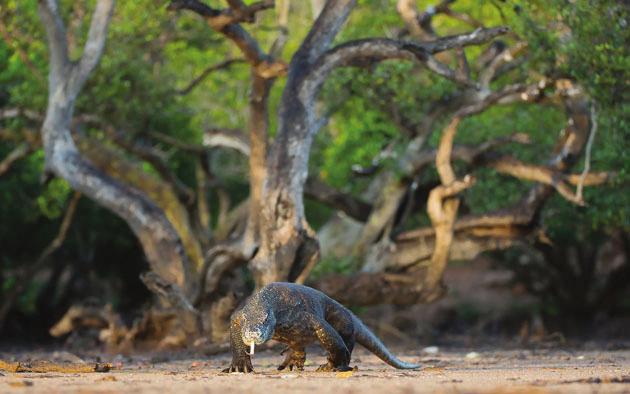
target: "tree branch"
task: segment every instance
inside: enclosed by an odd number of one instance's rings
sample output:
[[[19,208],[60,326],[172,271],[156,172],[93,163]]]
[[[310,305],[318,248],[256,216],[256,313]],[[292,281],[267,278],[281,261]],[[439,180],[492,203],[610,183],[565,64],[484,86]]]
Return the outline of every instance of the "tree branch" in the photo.
[[[21,143],[6,156],[0,163],[0,177],[1,177],[10,170],[13,164],[29,155],[34,149],[30,144],[25,143]]]
[[[589,171],[590,169],[591,155],[592,147],[597,130],[597,116],[594,104],[592,104],[591,107],[590,119],[591,121],[591,128],[587,142],[584,163],[584,167],[579,179],[577,186],[576,199],[583,202],[583,187]]]
[[[527,164],[508,156],[502,156],[497,158],[487,159],[485,164],[500,173],[510,175],[520,179],[534,181],[548,185],[553,186],[556,191],[563,197],[569,201],[578,205],[583,206],[584,202],[571,188],[566,182],[566,175],[547,167]],[[601,179],[598,175],[592,179]]]
[[[518,43],[511,48],[505,49],[492,59],[486,67],[480,72],[479,81],[480,85],[485,88],[489,88],[490,82],[494,80],[500,67],[507,63],[514,61],[517,54],[524,50],[528,46],[524,43]]]
[[[129,139],[125,135],[126,133],[116,130],[114,126],[108,124],[101,119],[91,115],[81,115],[76,118],[82,122],[93,123],[103,130],[112,141],[119,146],[140,159],[150,164],[164,180],[172,186],[180,200],[186,205],[191,205],[194,201],[195,197],[193,191],[178,178],[170,169],[162,153],[151,147],[142,145]]]
[[[534,185],[525,196],[513,206],[490,213],[466,216],[458,219],[452,226],[451,251],[452,258],[469,259],[485,250],[495,250],[505,248],[529,237],[543,238],[544,234],[537,227],[536,219],[548,198],[553,195],[553,185],[546,183]],[[567,80],[557,82],[557,93],[564,102],[569,119],[567,127],[561,134],[551,159],[546,167],[536,167],[537,178],[541,177],[540,172],[546,173],[546,181],[559,179],[566,183],[579,183],[579,175],[569,175],[565,174],[571,167],[586,143],[590,126],[588,105],[579,87]],[[438,237],[440,233],[435,226],[402,233],[395,238],[395,247],[380,255],[381,262],[373,264],[380,269],[407,270],[427,261],[428,257],[438,249]],[[594,183],[605,181],[611,174],[589,174],[584,182]]]
[[[172,0],[167,8],[170,10],[190,10],[205,18],[209,26],[214,30],[224,35],[235,43],[239,48],[245,57],[246,61],[252,65],[256,74],[264,78],[274,78],[286,74],[286,64],[280,61],[276,61],[262,51],[257,41],[245,30],[238,23],[249,19],[257,12],[264,9],[273,8],[273,1],[261,1],[245,7],[242,11],[234,11],[233,9],[223,10],[216,10],[196,0]]]
[[[199,335],[203,333],[203,324],[201,318],[201,314],[189,300],[188,296],[181,287],[174,283],[167,281],[155,272],[149,271],[140,275],[140,278],[147,288],[157,296],[169,304],[178,311],[179,317],[183,326],[185,331],[192,335]]]
[[[32,121],[41,122],[43,119],[41,114],[37,112],[28,109],[18,108],[4,108],[0,110],[0,120],[16,118],[17,117],[23,117]]]
[[[454,138],[462,118],[456,114],[442,132],[435,161],[436,168],[442,184],[431,191],[427,202],[427,212],[435,232],[435,245],[424,283],[430,289],[437,287],[441,280],[445,268],[448,262],[453,236],[453,225],[456,219],[460,200],[452,197],[474,184],[474,178],[467,174],[463,180],[457,180],[451,164]]]
[[[115,4],[115,0],[98,0],[92,16],[87,38],[82,55],[76,67],[74,79],[74,84],[73,88],[77,94],[86,80],[98,63],[102,55],[106,40],[109,24],[112,17]]]
[[[439,14],[443,14],[466,23],[475,28],[482,28],[483,24],[469,15],[455,12],[450,9],[450,5],[455,0],[444,0],[435,6],[428,6],[424,12],[419,13],[416,7],[416,0],[399,0],[397,3],[397,10],[412,35],[422,40],[433,40],[439,37],[433,27],[433,17]]]
[[[184,95],[188,94],[196,87],[207,77],[211,74],[216,71],[222,70],[229,69],[232,65],[245,62],[245,59],[229,59],[214,65],[210,66],[204,70],[201,74],[192,80],[187,86],[180,90],[176,90],[176,94],[180,95]]]
[[[240,130],[232,129],[218,129],[213,129],[205,130],[203,137],[203,146],[207,148],[222,147],[228,148],[236,150],[246,156],[249,156],[251,150],[247,136],[243,134]]]
[[[231,10],[234,15],[234,21],[230,23],[238,23],[242,22],[253,23],[255,20],[255,15],[260,11],[268,9],[274,8],[275,4],[274,0],[266,0],[255,2],[250,5],[245,5],[242,0],[227,0],[231,8]]]
[[[433,71],[459,83],[470,84],[458,74],[436,60],[431,55],[450,49],[473,45],[481,44],[494,37],[505,33],[509,30],[504,27],[487,29],[478,29],[470,33],[446,37],[430,42],[419,43],[381,38],[366,39],[351,41],[340,45],[325,52],[316,62],[305,79],[299,93],[304,96],[314,96],[329,74],[334,68],[354,65],[358,62],[367,60],[371,62],[389,59],[399,59],[416,60],[424,64]]]
[[[291,68],[299,72],[304,71],[299,69],[298,63],[304,66],[308,67],[312,64],[327,50],[349,16],[350,13],[356,4],[356,0],[328,0],[310,30],[297,52],[293,56]]]
[[[345,305],[366,306],[383,304],[404,305],[411,305],[430,302],[441,297],[445,293],[445,289],[440,287],[432,289],[427,289],[420,276],[407,273],[402,274],[384,273],[358,273],[350,275],[331,275],[321,278],[310,285],[322,291]]]
[[[199,292],[195,298],[193,304],[198,305],[206,294],[209,294],[217,290],[219,284],[224,274],[239,265],[244,264],[251,259],[252,256],[247,256],[233,246],[224,244],[220,244],[215,246],[206,253],[204,265],[200,273],[200,277]],[[256,253],[255,249],[251,252]]]
[[[76,99],[85,81],[100,59],[113,6],[114,0],[98,0],[93,17],[85,50],[78,66],[70,68],[67,56],[67,42],[63,25],[59,14],[57,0],[39,0],[39,8],[42,21],[45,25],[51,58],[49,70],[49,92],[46,116],[41,129],[45,155],[45,175],[54,174],[68,181],[73,189],[81,192],[115,213],[127,222],[142,244],[143,249],[152,269],[165,279],[181,285],[192,293],[197,283],[194,276],[201,263],[191,262],[189,257],[194,255],[195,250],[186,249],[181,237],[165,213],[141,190],[131,187],[108,175],[84,158],[77,148],[71,132],[71,125]]]
[[[68,52],[68,46],[65,27],[59,11],[58,0],[38,0],[38,7],[39,13],[47,33],[48,43],[50,55],[50,78],[60,79],[70,66],[70,62]]]
[[[244,22],[252,23],[257,12],[272,8],[274,7],[274,0],[266,0],[255,2],[248,6],[239,0],[228,0],[230,8],[222,10],[214,9],[199,1],[195,0],[172,0],[167,9],[172,11],[186,9],[194,12],[205,18],[211,28],[219,32],[221,32],[229,26]]]
[[[343,212],[349,216],[361,222],[365,222],[369,216],[372,206],[369,204],[356,198],[351,195],[340,192],[327,184],[313,177],[309,177],[306,182],[305,187],[305,195]]]
[[[178,139],[163,133],[155,131],[149,131],[148,134],[151,137],[160,142],[171,146],[179,150],[185,151],[194,154],[204,154],[209,150],[203,146],[184,142]]]

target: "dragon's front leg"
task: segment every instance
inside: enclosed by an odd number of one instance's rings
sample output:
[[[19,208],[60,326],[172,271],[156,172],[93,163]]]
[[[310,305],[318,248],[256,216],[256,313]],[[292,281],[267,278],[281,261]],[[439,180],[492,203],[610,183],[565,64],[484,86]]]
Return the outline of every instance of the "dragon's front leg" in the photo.
[[[222,371],[226,373],[239,372],[253,372],[253,368],[247,345],[243,342],[241,333],[240,316],[236,314],[232,316],[230,327],[230,339],[232,355],[232,361],[230,366]]]

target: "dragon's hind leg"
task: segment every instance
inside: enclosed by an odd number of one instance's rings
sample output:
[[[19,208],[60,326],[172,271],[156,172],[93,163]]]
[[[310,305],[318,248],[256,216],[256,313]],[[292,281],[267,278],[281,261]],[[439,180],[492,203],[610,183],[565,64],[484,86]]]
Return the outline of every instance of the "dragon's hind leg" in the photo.
[[[305,351],[304,347],[300,346],[293,346],[289,345],[289,347],[280,354],[288,353],[285,359],[279,367],[278,365],[278,370],[283,370],[288,367],[292,371],[294,367],[296,370],[303,371],[306,357]]]
[[[328,353],[328,359],[327,363],[319,367],[317,371],[347,371],[352,369],[349,366],[350,354],[343,339],[340,335],[330,324],[314,315],[305,312],[303,317],[307,320],[308,324],[315,334],[322,346]]]
[[[355,330],[353,316],[348,311],[342,310],[334,310],[326,316],[326,320],[339,334],[344,342],[349,353],[352,354],[355,344]]]

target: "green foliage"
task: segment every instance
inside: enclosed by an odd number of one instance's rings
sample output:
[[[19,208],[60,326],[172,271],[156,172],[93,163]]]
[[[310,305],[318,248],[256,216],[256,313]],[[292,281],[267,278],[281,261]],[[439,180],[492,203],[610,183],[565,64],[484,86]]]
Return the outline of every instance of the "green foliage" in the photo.
[[[570,2],[562,0],[516,2],[515,30],[528,40],[531,55],[531,64],[551,75],[571,78],[579,82],[593,98],[597,112],[598,131],[593,148],[591,171],[614,171],[616,175],[613,181],[602,187],[586,188],[585,199],[589,205],[583,214],[581,224],[591,227],[615,227],[630,228],[627,186],[630,182],[628,152],[630,137],[630,108],[628,104],[630,97],[630,52],[627,47],[630,40],[630,10],[620,2],[612,0],[587,1],[581,0]],[[559,202],[554,210],[554,223],[568,221],[575,225],[574,214],[578,208]],[[561,216],[558,212],[563,212],[568,216]],[[581,170],[580,164],[575,170]]]
[[[595,101],[598,115],[598,132],[593,149],[592,171],[615,171],[616,177],[607,186],[585,189],[586,208],[577,207],[555,196],[541,217],[552,239],[575,239],[575,233],[618,227],[630,230],[630,148],[630,96],[629,12],[624,3],[614,0],[488,1],[459,0],[451,5],[455,11],[468,13],[488,26],[509,25],[516,34],[500,38],[508,43],[527,40],[526,63],[494,83],[498,87],[543,75],[572,78],[580,83]],[[140,143],[153,143],[151,132],[160,132],[187,143],[200,144],[204,129],[212,126],[246,129],[250,73],[248,65],[236,64],[226,70],[213,72],[187,95],[177,93],[210,66],[231,58],[243,57],[237,48],[191,12],[172,13],[151,0],[118,1],[104,56],[78,99],[76,113],[97,115]],[[332,114],[330,122],[315,139],[309,170],[333,186],[358,197],[364,192],[371,178],[359,178],[352,173],[353,165],[368,166],[389,145],[391,157],[380,161],[381,169],[396,171],[397,162],[411,138],[400,126],[403,120],[413,126],[421,122],[436,101],[452,97],[460,89],[452,83],[408,61],[390,61],[364,68],[338,69],[326,83],[320,96],[321,112]],[[0,255],[3,272],[32,261],[57,232],[60,218],[72,190],[61,179],[40,185],[44,156],[41,150],[18,162],[0,181]],[[46,106],[47,48],[35,1],[3,0],[0,15],[13,41],[0,40],[0,107],[20,107],[43,113]],[[136,241],[123,222],[93,204],[83,200],[63,252],[65,261],[90,261],[90,271],[115,283],[119,277],[136,280],[142,258]],[[530,134],[531,146],[507,145],[500,148],[526,162],[544,163],[566,119],[562,109],[550,106],[525,104],[496,107],[462,122],[455,143],[473,145],[520,131]],[[403,28],[394,0],[361,0],[336,42],[368,37],[397,37]],[[465,205],[472,213],[489,212],[515,203],[531,185],[484,169],[474,172],[478,183],[464,193]],[[222,151],[212,153],[211,163],[218,181],[224,183],[234,204],[246,198],[247,164],[240,155]],[[71,57],[79,57],[89,27],[88,18],[96,2],[63,0],[61,6],[71,41]],[[313,23],[310,8],[294,2],[288,28],[290,35],[281,57],[288,63]],[[195,163],[191,156],[159,143],[171,168],[190,188],[195,186]],[[37,132],[38,123],[19,119],[1,122],[0,132],[7,131],[12,137],[0,139],[0,159],[5,158],[28,130]],[[275,11],[262,12],[256,23],[244,25],[266,51],[277,37]],[[361,262],[347,258],[323,261],[315,268],[314,277],[329,272],[348,273],[357,269]],[[469,31],[473,28],[454,19],[438,15],[433,26],[441,36]],[[326,222],[332,210],[307,200],[306,216],[315,229]],[[284,79],[278,79],[271,93],[269,114],[273,136]],[[24,312],[33,312],[39,284],[34,283],[19,305]],[[402,228],[429,223],[425,214],[412,216]],[[485,45],[465,49],[472,67]],[[440,119],[427,144],[435,148],[444,119]],[[422,182],[437,179],[433,167],[420,176]],[[2,291],[12,286],[13,277],[2,277]],[[78,130],[96,138],[104,138],[99,130]],[[217,195],[211,194],[213,218],[217,217]],[[460,162],[455,165],[459,176],[470,170]],[[144,162],[143,168],[152,173],[152,167]],[[216,1],[209,4],[224,7],[224,2]]]
[[[351,168],[355,164],[369,166],[371,162],[392,138],[396,138],[397,132],[391,124],[392,123],[385,120],[382,115],[374,111],[370,111],[363,107],[365,103],[358,99],[351,98],[344,104],[363,115],[346,118],[339,121],[340,125],[335,121],[329,127],[330,143],[323,151],[323,162],[320,176],[334,186],[340,188],[348,184],[348,176],[352,173]]]
[[[463,144],[476,145],[488,140],[508,136],[516,132],[524,132],[530,136],[531,143],[527,145],[509,144],[496,150],[515,156],[524,162],[533,163],[543,162],[552,155],[552,149],[565,120],[563,112],[559,108],[525,104],[493,107],[479,115],[465,119],[458,129],[457,140]],[[515,178],[499,174],[491,169],[481,168],[474,171],[477,181],[474,187],[466,190],[463,194],[467,205],[473,213],[490,212],[511,206],[520,200],[532,184]]]
[[[70,187],[66,181],[56,178],[50,182],[47,188],[41,195],[37,197],[37,204],[42,214],[49,219],[60,217],[65,207],[67,198],[71,191]]]
[[[314,268],[309,278],[315,280],[329,274],[349,274],[357,271],[360,265],[356,259],[351,256],[347,256],[342,258],[322,258]]]

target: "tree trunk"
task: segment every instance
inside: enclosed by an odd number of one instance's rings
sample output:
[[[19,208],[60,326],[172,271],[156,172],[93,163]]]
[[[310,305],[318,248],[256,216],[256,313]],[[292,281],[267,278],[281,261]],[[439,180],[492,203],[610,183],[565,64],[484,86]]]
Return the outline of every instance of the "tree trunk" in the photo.
[[[114,0],[99,0],[95,8],[83,54],[76,63],[69,60],[67,38],[56,0],[39,1],[40,15],[47,32],[50,56],[49,89],[48,105],[42,129],[42,137],[46,159],[45,168],[46,174],[54,174],[68,181],[71,187],[99,203],[125,220],[139,239],[152,269],[163,278],[193,295],[196,290],[196,270],[186,254],[184,246],[178,234],[161,210],[140,191],[122,184],[98,169],[80,154],[74,142],[70,131],[75,102],[85,82],[98,63],[102,54],[110,21],[114,6]]]
[[[279,111],[278,133],[269,153],[267,168],[267,177],[263,188],[260,230],[260,250],[250,264],[257,286],[260,287],[277,280],[291,280],[298,277],[311,259],[318,251],[318,245],[313,232],[307,224],[304,213],[303,192],[308,173],[308,162],[312,140],[318,129],[316,118],[315,99],[320,84],[307,90],[302,88],[311,69],[322,53],[326,51],[348,16],[355,3],[355,0],[330,0],[325,6],[302,45],[294,55],[289,67],[288,76]]]

